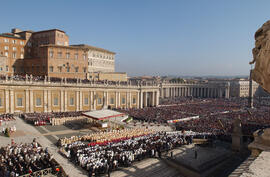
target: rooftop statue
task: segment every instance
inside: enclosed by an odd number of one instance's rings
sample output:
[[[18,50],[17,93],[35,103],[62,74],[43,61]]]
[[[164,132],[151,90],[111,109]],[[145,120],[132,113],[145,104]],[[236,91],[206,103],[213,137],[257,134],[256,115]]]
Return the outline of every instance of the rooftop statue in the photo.
[[[255,46],[252,51],[253,53],[253,61],[250,62],[250,64],[254,64],[255,62],[255,67],[252,71],[252,79],[255,81],[269,93],[270,93],[270,20],[265,23],[264,23],[262,27],[257,30],[255,34]]]

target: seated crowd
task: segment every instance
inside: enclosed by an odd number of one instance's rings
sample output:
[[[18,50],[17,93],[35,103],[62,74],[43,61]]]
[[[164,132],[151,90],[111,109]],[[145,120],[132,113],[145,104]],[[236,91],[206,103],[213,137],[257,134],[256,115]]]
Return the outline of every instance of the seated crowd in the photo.
[[[49,168],[52,168],[53,172],[55,172],[59,171],[59,165],[53,160],[53,156],[49,154],[47,148],[42,148],[34,139],[32,143],[28,144],[24,144],[22,143],[9,145],[0,149],[0,176],[6,177],[15,177],[33,173],[34,172]]]
[[[6,113],[8,114],[0,114],[0,127],[2,124],[3,123],[7,121],[11,121],[15,120],[15,118],[13,114],[12,114]]]
[[[244,106],[237,101],[226,99],[228,100],[220,99],[194,99],[195,101],[190,100],[185,102],[188,98],[178,98],[180,104],[165,105],[157,107],[148,107],[140,109],[135,109],[117,110],[128,114],[136,119],[143,121],[150,122],[166,123],[170,120],[176,120],[190,117],[199,116],[201,117],[207,115],[219,114],[224,112],[240,110]]]
[[[81,116],[82,112],[83,111],[74,111],[70,112],[60,112],[42,113],[27,113],[21,114],[21,117],[27,122],[36,126],[47,125],[47,124],[51,124],[51,119],[54,118],[60,118],[58,119],[69,117],[77,117]]]
[[[64,146],[64,145],[79,141],[87,141],[91,143],[91,145],[96,144],[105,144],[109,142],[112,142],[130,138],[133,137],[146,135],[152,133],[153,133],[153,131],[149,129],[138,128],[136,129],[132,129],[114,130],[106,132],[102,132],[94,133],[86,135],[80,136],[73,136],[69,138],[64,137],[66,138],[59,139],[58,143],[60,146]]]
[[[148,134],[139,136],[135,136],[123,139],[118,139],[118,141],[114,141],[103,144],[92,144],[88,142],[80,141],[81,140],[71,142],[70,144],[66,144],[61,148],[61,152],[74,163],[80,165],[83,169],[87,170],[90,176],[95,175],[95,176],[106,173],[110,173],[111,171],[115,170],[119,167],[126,167],[131,165],[135,161],[139,161],[146,158],[150,157],[154,157],[157,155],[161,158],[161,153],[180,146],[184,144],[192,143],[192,139],[197,136],[207,138],[214,138],[211,134],[205,133],[196,133],[192,132],[188,133],[177,132],[173,133],[162,133],[164,132],[154,133],[155,132]]]
[[[268,109],[264,109],[260,108],[261,109],[257,109],[250,111],[244,110],[242,111],[230,112],[223,114],[214,115],[210,115],[204,116],[198,119],[195,119],[182,122],[178,122],[177,125],[178,128],[186,130],[190,130],[198,132],[209,132],[218,134],[229,135],[233,132],[232,131],[234,120],[240,117],[241,122],[242,126],[242,130],[244,135],[248,136],[252,135],[253,132],[259,129],[270,127],[270,111],[268,107]]]

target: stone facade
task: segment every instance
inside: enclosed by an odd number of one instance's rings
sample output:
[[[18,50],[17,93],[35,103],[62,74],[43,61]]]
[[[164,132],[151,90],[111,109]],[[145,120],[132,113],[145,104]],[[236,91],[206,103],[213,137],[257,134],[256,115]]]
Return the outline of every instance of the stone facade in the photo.
[[[23,68],[23,61],[25,49],[24,49],[27,41],[19,36],[14,36],[7,33],[5,34],[1,34],[0,37],[0,56],[5,56],[7,57],[7,61],[5,66],[4,66],[2,71],[0,71],[0,73],[11,75],[18,70],[22,68]]]
[[[8,60],[6,56],[1,56],[0,54],[0,72],[4,74],[7,74],[6,67],[8,63]]]
[[[224,83],[195,83],[197,84],[189,83],[167,83],[165,82],[161,84],[160,90],[160,94],[161,98],[183,97],[190,97],[211,98],[229,98],[230,96],[230,85],[228,82]]]
[[[127,73],[115,72],[105,72],[107,73],[101,72],[92,72],[94,73],[89,73],[88,78],[90,80],[100,80],[117,81],[124,82],[128,81],[127,77]]]
[[[232,81],[230,85],[230,93],[231,97],[249,97],[249,81],[247,80],[241,80],[237,81]],[[254,96],[258,90],[259,85],[254,81],[252,83],[252,95]]]
[[[98,72],[115,72],[115,53],[105,49],[87,45],[69,45],[69,37],[64,31],[57,29],[33,32],[34,31],[22,31],[18,29],[13,29],[11,33],[5,33],[0,35],[0,55],[7,56],[8,60],[7,64],[5,67],[5,71],[9,75],[19,74],[20,75],[31,74],[35,76],[42,76],[74,78],[86,79],[88,75],[87,73]]]
[[[108,50],[107,50],[100,48],[82,44],[80,45],[72,45],[75,46],[87,49],[88,55],[88,73],[99,72],[115,72],[115,53]]]
[[[40,112],[77,111],[98,110],[104,108],[141,108],[149,106],[157,106],[159,103],[159,89],[158,85],[130,85],[127,83],[114,85],[90,83],[91,84],[60,82],[62,83],[53,83],[49,81],[36,82],[31,80],[22,81],[6,80],[2,80],[0,84],[0,113],[29,112]]]

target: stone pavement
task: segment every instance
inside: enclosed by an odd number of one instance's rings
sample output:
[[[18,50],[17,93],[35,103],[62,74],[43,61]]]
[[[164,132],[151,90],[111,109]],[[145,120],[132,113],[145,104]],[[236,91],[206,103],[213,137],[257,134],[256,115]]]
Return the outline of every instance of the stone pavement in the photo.
[[[25,123],[22,119],[18,118],[17,119],[17,120],[13,122],[10,122],[9,125],[16,125],[17,131],[21,131],[24,133],[15,137],[11,137],[14,139],[15,143],[21,143],[21,142],[25,143],[29,143],[33,141],[33,138],[36,138],[39,143],[44,147],[48,147],[49,151],[53,156],[58,163],[62,166],[67,174],[71,177],[83,177],[88,176],[86,172],[76,167],[70,162],[65,158],[58,153],[58,149],[55,145],[39,132],[36,128],[29,124]],[[2,136],[0,136],[0,145],[1,147],[11,143],[11,138],[6,137]],[[2,127],[5,126],[4,124]]]
[[[112,172],[111,175],[113,177],[181,177],[180,173],[175,169],[166,165],[162,160],[155,158],[149,158],[139,162],[137,162],[133,163],[131,167],[125,168],[120,169],[122,170]]]
[[[195,169],[200,170],[200,167],[204,164],[214,159],[219,157],[224,156],[229,153],[231,152],[226,149],[221,147],[214,148],[208,147],[193,146],[195,145],[193,144],[189,144],[191,145],[185,145],[183,146],[173,150],[173,158],[177,161],[181,163],[191,167]],[[197,159],[195,159],[195,151],[197,151]],[[167,155],[170,156],[170,153]]]

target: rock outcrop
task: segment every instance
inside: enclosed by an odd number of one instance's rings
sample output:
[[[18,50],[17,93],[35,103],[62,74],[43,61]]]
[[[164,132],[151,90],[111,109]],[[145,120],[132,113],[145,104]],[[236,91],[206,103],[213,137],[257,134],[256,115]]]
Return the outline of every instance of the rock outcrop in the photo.
[[[252,79],[262,86],[261,87],[265,89],[269,94],[270,92],[270,21],[267,21],[267,22],[263,24],[263,26],[256,31],[255,36],[255,48],[253,48],[253,59],[254,60],[249,63],[251,64],[255,63],[255,67],[252,72]]]

